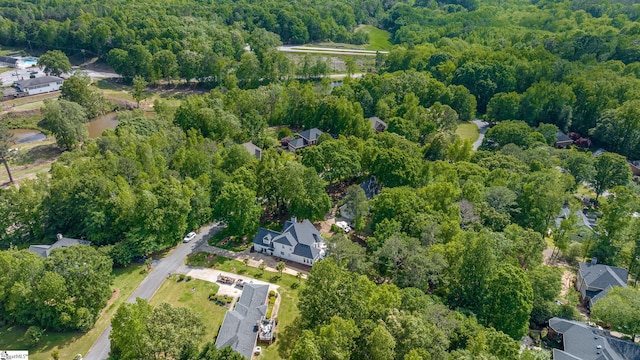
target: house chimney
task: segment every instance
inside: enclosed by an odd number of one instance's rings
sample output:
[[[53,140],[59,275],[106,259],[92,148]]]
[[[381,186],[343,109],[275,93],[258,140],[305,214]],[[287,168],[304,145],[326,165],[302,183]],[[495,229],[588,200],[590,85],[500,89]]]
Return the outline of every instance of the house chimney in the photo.
[[[597,263],[597,258],[595,257],[594,256],[591,260],[591,265],[596,265]]]
[[[297,217],[293,216],[291,217],[291,221],[293,224],[297,223]]]
[[[62,240],[63,236],[62,234],[58,233],[56,236],[56,237],[58,241]]]

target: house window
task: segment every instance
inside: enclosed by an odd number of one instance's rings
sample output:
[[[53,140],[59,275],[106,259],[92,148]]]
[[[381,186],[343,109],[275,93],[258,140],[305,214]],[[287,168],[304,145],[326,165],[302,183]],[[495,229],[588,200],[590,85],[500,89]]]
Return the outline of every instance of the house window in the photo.
[[[281,255],[284,255],[284,253],[285,252],[281,251]]]

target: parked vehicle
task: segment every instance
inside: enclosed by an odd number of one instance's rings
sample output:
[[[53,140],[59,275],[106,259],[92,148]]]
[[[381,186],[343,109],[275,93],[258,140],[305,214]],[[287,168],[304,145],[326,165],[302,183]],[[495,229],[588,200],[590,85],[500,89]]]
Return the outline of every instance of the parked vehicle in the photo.
[[[195,232],[191,232],[185,236],[183,240],[185,244],[189,242],[195,238],[197,234]]]

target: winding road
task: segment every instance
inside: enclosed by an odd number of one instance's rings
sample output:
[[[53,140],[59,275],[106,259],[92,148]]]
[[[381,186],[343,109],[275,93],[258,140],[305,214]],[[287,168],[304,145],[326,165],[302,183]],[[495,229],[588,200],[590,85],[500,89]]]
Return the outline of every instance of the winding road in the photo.
[[[150,299],[170,273],[174,273],[184,262],[185,258],[201,245],[208,239],[216,234],[222,228],[215,224],[211,224],[204,227],[199,231],[195,239],[188,243],[182,243],[167,256],[159,260],[155,263],[152,271],[140,284],[127,301],[129,303],[134,303],[137,298]],[[104,360],[108,358],[110,350],[110,341],[109,337],[111,328],[109,324],[90,349],[83,360]]]
[[[489,125],[487,122],[476,118],[472,122],[478,127],[479,131],[479,136],[473,144],[473,150],[478,150],[482,143],[487,129],[488,129]]]

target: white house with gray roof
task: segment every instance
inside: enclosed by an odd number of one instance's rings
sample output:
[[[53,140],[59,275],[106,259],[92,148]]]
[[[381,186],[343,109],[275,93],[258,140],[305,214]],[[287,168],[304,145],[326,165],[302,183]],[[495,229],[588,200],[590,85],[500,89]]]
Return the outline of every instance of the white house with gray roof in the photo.
[[[576,321],[558,318],[551,318],[549,321],[549,338],[556,340],[562,348],[553,350],[553,360],[635,360],[640,359],[640,346],[631,342],[611,337],[608,331],[590,327],[583,323]]]
[[[15,82],[15,86],[18,90],[18,91],[27,93],[28,95],[32,95],[56,91],[60,90],[63,84],[64,80],[61,78],[54,76],[42,76],[44,77],[39,77],[17,81]]]
[[[263,253],[310,266],[324,257],[326,245],[321,235],[309,220],[305,219],[303,222],[299,223],[295,217],[286,222],[281,232],[260,228],[253,241],[255,251]]]
[[[57,240],[54,244],[50,245],[32,245],[29,247],[29,251],[46,258],[50,255],[51,251],[56,248],[67,247],[75,245],[89,245],[92,243],[89,241],[63,237],[62,234],[57,234]]]
[[[628,279],[628,271],[622,268],[599,264],[595,258],[589,263],[580,263],[576,283],[577,289],[581,295],[581,299],[588,308],[592,307],[595,302],[606,295],[610,289],[617,286],[626,287]]]
[[[217,336],[215,344],[218,349],[228,346],[248,359],[252,358],[254,348],[257,340],[259,329],[259,324],[265,317],[268,307],[267,302],[267,298],[269,291],[269,285],[261,285],[249,283],[244,285],[243,292],[235,306],[234,310],[227,312]]]

